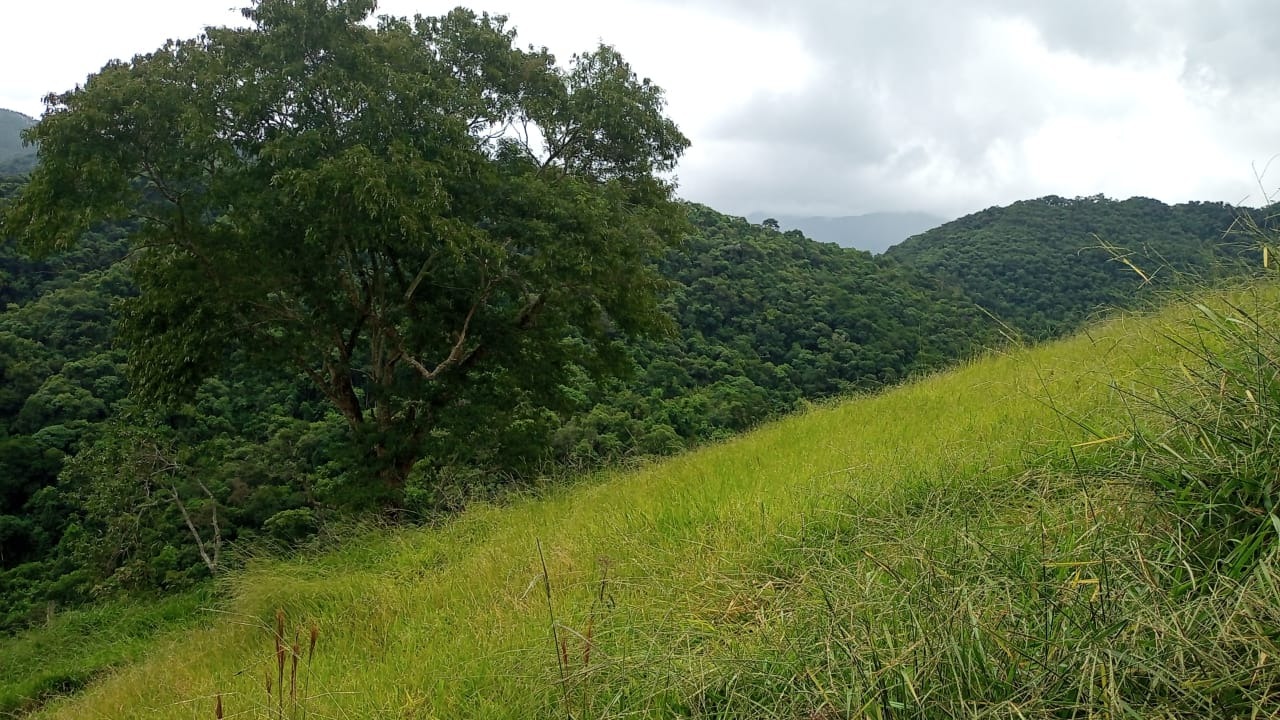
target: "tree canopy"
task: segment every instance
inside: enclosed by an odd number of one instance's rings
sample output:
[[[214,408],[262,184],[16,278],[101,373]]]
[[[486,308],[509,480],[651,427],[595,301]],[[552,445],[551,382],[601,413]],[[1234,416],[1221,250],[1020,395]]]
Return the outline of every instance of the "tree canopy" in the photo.
[[[350,428],[332,403],[299,369],[234,363],[200,384],[188,401],[159,413],[145,411],[128,396],[128,361],[117,345],[112,319],[121,303],[138,295],[129,273],[127,226],[104,226],[83,236],[73,250],[38,259],[22,257],[11,238],[0,238],[0,482],[0,631],[44,618],[47,603],[74,604],[109,592],[182,587],[236,561],[236,551],[217,556],[218,540],[230,548],[288,547],[350,512],[367,480],[367,456],[349,442]],[[879,387],[945,365],[996,342],[993,322],[977,310],[969,296],[927,269],[811,240],[695,206],[684,206],[691,223],[685,240],[652,262],[665,280],[660,300],[679,332],[627,343],[635,373],[595,379],[577,369],[557,390],[566,402],[562,413],[534,404],[528,391],[493,402],[454,408],[448,426],[434,426],[405,485],[404,517],[433,517],[501,491],[502,486],[639,454],[672,453],[711,438],[726,436],[822,397]],[[1187,238],[1143,229],[1141,223],[1165,227],[1157,218],[1121,214],[1107,236],[1141,238],[1152,256],[1172,257]],[[1021,207],[970,217],[974,232],[1013,233]],[[1079,300],[1055,284],[1030,289],[1037,306],[1068,307]],[[1087,222],[1095,203],[1075,202],[1052,209],[1063,227]],[[1185,227],[1206,242],[1219,237],[1233,214]],[[1132,302],[1135,273],[1105,259],[1119,271],[1110,293]],[[0,206],[16,196],[25,181],[0,179]],[[1065,270],[1088,273],[1093,261],[1071,252]],[[980,275],[967,279],[975,293],[1000,292]],[[1188,258],[1200,272],[1210,272],[1206,254]],[[508,393],[513,385],[499,381],[492,392]],[[1013,268],[1024,260],[1004,252]]]
[[[1169,288],[1184,272],[1205,279],[1242,272],[1245,266],[1260,267],[1257,240],[1229,231],[1248,210],[1216,202],[1191,202],[1171,206],[1149,198],[1134,197],[1120,202],[1097,196],[1068,199],[1055,195],[976,212],[911,238],[889,249],[885,255],[915,270],[941,276],[964,291],[1007,326],[1032,339],[1044,339],[1073,331],[1100,309],[1129,306],[1159,288]],[[1265,223],[1263,211],[1255,219]]]
[[[618,366],[621,337],[662,328],[655,258],[678,237],[686,222],[667,178],[688,142],[664,113],[663,93],[608,46],[575,56],[562,68],[546,50],[518,49],[504,18],[457,9],[444,17],[382,18],[370,26],[373,0],[261,0],[244,11],[252,28],[216,28],[125,62],[112,62],[76,90],[49,97],[47,114],[29,135],[38,143],[39,165],[2,216],[3,230],[37,253],[67,249],[100,222],[129,223],[136,296],[123,301],[121,323],[136,395],[158,404],[186,397],[234,359],[301,372],[337,408],[390,492],[396,493],[429,433],[457,417],[516,401],[554,404],[563,376],[577,366],[595,374]]]

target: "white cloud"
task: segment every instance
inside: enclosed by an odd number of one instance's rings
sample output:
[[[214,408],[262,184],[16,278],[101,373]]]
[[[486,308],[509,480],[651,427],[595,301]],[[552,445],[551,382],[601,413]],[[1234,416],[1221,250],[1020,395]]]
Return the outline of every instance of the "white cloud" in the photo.
[[[124,59],[156,49],[169,39],[194,37],[208,24],[228,24],[241,19],[236,0],[119,0],[113,3],[94,0],[42,0],[35,2],[0,0],[0,69],[0,106],[35,116],[43,111],[42,97],[48,93],[69,90],[112,59]]]
[[[1264,164],[1280,147],[1270,121],[1280,110],[1280,77],[1273,72],[1280,50],[1266,31],[1280,16],[1270,0],[1206,3],[1191,0],[980,1],[944,4],[925,0],[509,0],[504,3],[524,42],[548,46],[561,58],[604,41],[617,46],[639,72],[668,89],[669,111],[694,143],[679,170],[683,196],[726,210],[846,214],[871,210],[920,209],[955,215],[990,205],[1043,194],[1149,195],[1166,200],[1258,198],[1250,164]],[[192,37],[204,24],[237,22],[239,0],[45,0],[39,3],[7,2],[0,16],[0,106],[38,114],[43,93],[70,88],[108,60],[154,49],[169,37]],[[384,0],[380,12],[399,15],[445,13],[455,0]]]

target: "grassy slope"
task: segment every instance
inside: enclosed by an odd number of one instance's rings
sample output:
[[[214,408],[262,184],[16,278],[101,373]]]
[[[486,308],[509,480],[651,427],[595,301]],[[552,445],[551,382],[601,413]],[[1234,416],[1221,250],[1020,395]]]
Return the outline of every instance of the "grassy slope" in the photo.
[[[44,626],[0,643],[0,717],[28,708],[47,695],[73,692],[83,687],[106,668],[138,660],[146,655],[158,635],[189,627],[201,616],[201,607],[208,607],[211,598],[201,589],[150,601],[116,602],[60,614]]]
[[[1070,445],[1096,437],[1058,415],[1046,398],[1103,436],[1121,432],[1126,422],[1110,383],[1129,384],[1171,361],[1155,331],[1175,315],[1123,320],[1064,342],[986,360],[891,391],[785,419],[735,440],[653,466],[590,481],[503,507],[478,507],[440,529],[380,533],[331,555],[290,562],[264,562],[235,579],[231,604],[200,629],[160,643],[145,661],[119,671],[75,698],[47,707],[40,717],[109,718],[158,717],[212,718],[215,694],[221,693],[228,717],[262,716],[264,675],[275,676],[270,628],[276,607],[283,608],[306,656],[308,622],[320,628],[314,662],[303,661],[299,692],[313,717],[748,716],[841,717],[892,704],[882,680],[891,669],[904,698],[924,691],[891,657],[835,657],[857,645],[908,654],[935,635],[909,625],[915,608],[952,597],[958,617],[988,617],[965,603],[998,604],[1019,591],[1021,567],[1058,593],[1090,582],[1083,553],[1100,551],[1092,533],[1109,506],[1075,480],[1062,480]],[[560,653],[553,649],[538,543],[549,571]],[[983,670],[960,644],[938,648],[958,665]],[[968,573],[991,573],[979,589],[963,583]],[[1069,618],[1074,606],[1059,598],[1061,614]],[[1011,612],[999,611],[989,622],[1008,622]],[[948,557],[950,571],[925,560]]]

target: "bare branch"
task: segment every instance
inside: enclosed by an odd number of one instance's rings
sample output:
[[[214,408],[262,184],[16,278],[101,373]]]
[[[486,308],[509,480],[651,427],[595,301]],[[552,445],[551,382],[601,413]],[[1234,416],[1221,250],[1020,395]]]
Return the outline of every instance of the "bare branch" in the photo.
[[[217,574],[221,541],[220,527],[217,518],[217,499],[200,479],[195,480],[211,502],[213,536],[210,543],[206,544],[202,535],[192,519],[177,487],[175,477],[181,472],[181,465],[165,453],[153,439],[145,444],[150,456],[148,459],[153,466],[151,477],[163,475],[168,477],[167,488],[175,505],[178,509],[195,542],[198,553],[211,574]]]
[[[199,555],[212,574],[216,574],[217,569],[216,550],[215,557],[211,558],[207,551],[201,535],[195,526],[185,505],[175,485],[170,484],[170,490],[173,499],[195,541]]]
[[[409,352],[398,333],[392,328],[384,328],[384,334],[395,343],[399,358],[403,358],[425,381],[433,381],[441,375],[464,360],[467,354],[466,347],[469,337],[470,325],[476,314],[497,285],[498,279],[489,280],[469,309],[460,328],[456,333],[454,343],[446,357],[431,370]]]
[[[421,282],[425,279],[430,266],[439,252],[433,252],[424,262],[421,268],[404,293],[404,302],[412,302],[413,296]]]
[[[213,533],[212,542],[212,557],[213,563],[210,569],[212,573],[219,564],[219,558],[221,542],[221,535],[217,512],[218,503],[216,498],[206,485],[197,478],[196,482],[209,499],[211,504],[211,517],[210,521]]]

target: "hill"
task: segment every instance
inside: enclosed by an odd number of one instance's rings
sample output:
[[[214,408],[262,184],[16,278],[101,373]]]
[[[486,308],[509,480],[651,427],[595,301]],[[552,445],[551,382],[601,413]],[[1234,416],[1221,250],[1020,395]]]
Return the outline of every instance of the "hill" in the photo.
[[[974,213],[915,236],[890,249],[885,255],[921,272],[940,275],[963,290],[994,316],[1031,338],[1053,337],[1077,328],[1097,309],[1129,304],[1161,287],[1169,287],[1182,273],[1207,280],[1261,265],[1257,241],[1228,232],[1243,211],[1223,203],[1188,203],[1170,206],[1153,199],[1137,197],[1118,202],[1100,196],[1070,199],[1050,196]],[[1136,267],[1149,277],[1146,281],[1132,267]]]
[[[112,314],[137,292],[130,279],[125,228],[106,228],[83,239],[75,251],[40,260],[27,259],[8,241],[0,241],[0,566],[0,631],[40,621],[50,603],[70,607],[105,594],[188,587],[219,568],[201,555],[200,541],[298,543],[320,531],[326,518],[361,511],[362,464],[343,450],[347,427],[307,380],[261,367],[239,366],[200,385],[191,403],[158,417],[142,413],[129,398],[128,356],[116,341]],[[631,374],[595,383],[584,373],[560,388],[554,404],[510,402],[506,411],[466,405],[455,410],[475,416],[429,438],[431,461],[418,463],[402,502],[404,511],[418,517],[445,514],[499,490],[565,468],[593,467],[640,455],[670,454],[714,438],[726,437],[809,402],[843,393],[872,390],[967,358],[995,335],[969,299],[941,284],[864,253],[814,242],[797,232],[784,233],[690,206],[693,233],[661,262],[670,284],[665,302],[676,332],[630,346]],[[167,491],[181,502],[151,503],[159,457],[182,479]],[[0,200],[22,188],[19,179],[0,183]]]
[[[946,218],[919,212],[879,212],[859,215],[834,217],[823,216],[770,215],[763,213],[755,213],[748,217],[752,222],[759,223],[771,218],[777,221],[782,230],[798,230],[817,242],[834,243],[847,248],[853,248],[877,254],[908,238],[944,223]]]
[[[346,680],[315,659],[320,695],[299,691],[319,715],[383,716],[391,695],[407,686],[423,714],[520,717],[554,711],[708,716],[805,715],[827,703],[797,662],[848,688],[885,653],[914,653],[912,663],[958,674],[945,653],[910,634],[962,621],[914,598],[940,593],[982,603],[1004,591],[980,583],[957,586],[931,569],[941,562],[947,576],[985,577],[990,543],[1028,553],[998,558],[1032,573],[996,581],[1044,585],[1025,606],[989,608],[993,617],[1044,617],[1055,588],[1090,579],[1060,569],[1118,550],[1093,546],[1094,501],[1117,487],[1085,483],[1096,441],[1116,439],[1134,416],[1112,389],[1162,381],[1140,369],[1172,359],[1174,347],[1134,319],[1053,349],[1021,351],[769,428],[634,474],[614,473],[544,493],[544,499],[488,505],[502,487],[538,485],[544,474],[681,451],[828,397],[876,391],[950,365],[991,341],[992,327],[953,282],[891,256],[875,257],[690,205],[691,235],[660,262],[676,333],[631,346],[632,376],[563,386],[559,408],[517,404],[512,414],[478,413],[466,432],[433,436],[432,461],[415,470],[404,511],[437,522],[439,530],[378,532],[334,554],[275,561],[267,550],[318,542],[360,509],[348,499],[362,478],[357,460],[343,454],[343,423],[302,380],[247,366],[204,382],[191,402],[158,418],[141,413],[128,400],[127,357],[112,339],[111,310],[132,295],[123,228],[103,228],[67,255],[33,261],[0,244],[4,307],[0,317],[0,601],[7,627],[42,626],[3,642],[0,709],[6,712],[91,682],[104,669],[150,653],[172,672],[173,683],[125,693],[172,693],[137,706],[116,698],[90,715],[160,714],[175,697],[223,691],[260,713],[264,702],[224,668],[255,662],[251,631],[219,624],[174,637],[175,646],[223,647],[195,665],[153,644],[155,633],[197,622],[196,607],[210,604],[206,550],[215,540],[231,573],[228,613],[270,625],[278,604],[303,638],[312,620],[341,650],[396,663],[428,646],[422,682],[406,680],[378,661]],[[553,612],[544,625],[533,614],[539,569],[527,567],[531,536],[547,547]],[[903,631],[864,636],[829,617],[884,606]],[[1036,702],[1056,703],[1073,691],[1066,674],[1036,680]],[[1135,504],[1116,502],[1110,538],[1128,548]],[[1039,639],[1022,626],[1009,629],[1032,655],[1076,636]],[[68,611],[88,599],[155,596],[169,600]],[[847,548],[883,547],[896,553],[889,570]],[[813,654],[833,644],[858,661],[838,668]],[[885,690],[899,706],[912,701],[910,679]],[[1094,602],[1074,594],[1067,610],[1099,618]],[[555,628],[557,650],[539,661],[541,630]],[[1103,638],[1095,626],[1064,625],[1050,630]],[[904,594],[898,576],[932,584]],[[735,681],[732,666],[742,658],[755,668]],[[14,180],[0,183],[0,199],[22,187]],[[1000,634],[980,641],[990,649],[1011,641]],[[505,686],[474,678],[510,677]],[[1044,536],[1071,540],[1048,548]]]
[[[345,424],[306,380],[260,367],[238,367],[201,385],[192,403],[158,418],[138,414],[128,397],[128,358],[114,340],[112,309],[136,293],[129,279],[124,227],[86,237],[75,252],[34,262],[0,242],[0,367],[0,590],[0,630],[42,620],[49,602],[68,607],[115,592],[188,587],[217,569],[201,553],[200,541],[216,532],[219,541],[297,544],[321,531],[327,518],[362,510],[363,465],[344,449]],[[731,435],[824,398],[876,390],[954,363],[998,342],[995,325],[975,307],[974,296],[990,309],[1004,275],[957,274],[944,262],[935,267],[896,252],[880,258],[690,205],[691,234],[661,261],[674,333],[630,345],[630,375],[594,382],[584,373],[558,390],[553,404],[515,398],[503,412],[467,405],[455,409],[472,417],[428,438],[430,460],[416,465],[403,499],[403,511],[422,518],[448,514],[505,487],[569,468],[597,467],[637,456],[670,454]],[[1047,236],[1047,227],[1086,222],[1099,203],[1083,202],[1052,208],[1051,222],[1021,206],[991,210],[975,227],[1001,238]],[[1106,260],[1091,290],[1119,305],[1133,300],[1133,272]],[[183,479],[175,494],[183,503],[148,503],[159,457]],[[1038,307],[1071,308],[1057,277],[1039,296],[1035,285],[1021,290]],[[1058,275],[1091,278],[1092,261],[1060,251]],[[1162,257],[1182,251],[1184,235],[1145,236]],[[1107,232],[1134,236],[1141,216],[1116,212]],[[1007,264],[1036,266],[1047,245],[1027,243],[1035,252],[1008,251]],[[1082,307],[1044,331],[1060,333],[1078,326],[1089,312]],[[1207,272],[1213,253],[1185,254],[1191,267]],[[1205,228],[1229,222],[1225,206],[1202,218]],[[0,183],[0,200],[22,187],[14,180]],[[1013,312],[995,308],[1008,322]],[[1003,252],[995,242],[985,252]]]
[[[10,110],[0,109],[0,175],[24,172],[34,164],[35,158],[34,148],[23,146],[21,132],[35,123],[35,120],[23,114]]]
[[[855,391],[873,390],[968,357],[996,340],[992,324],[974,308],[972,300],[939,281],[861,252],[812,241],[797,231],[781,232],[694,205],[690,212],[696,231],[662,262],[663,275],[674,282],[665,305],[680,329],[675,337],[660,342],[642,341],[634,353],[639,376],[623,381],[606,404],[630,414],[657,419],[682,437],[704,439],[747,429],[761,418],[792,410],[801,403]]]
[[[953,717],[998,707],[1020,718],[1107,715],[1228,717],[1268,711],[1280,666],[1256,659],[1274,650],[1274,557],[1237,583],[1222,570],[1197,576],[1194,591],[1181,585],[1177,547],[1161,544],[1188,531],[1145,487],[1119,472],[1129,462],[1111,452],[1142,427],[1169,428],[1117,399],[1117,388],[1151,385],[1178,395],[1172,380],[1203,369],[1167,329],[1188,327],[1193,309],[1183,305],[1154,318],[1124,318],[1064,342],[990,358],[886,392],[810,412],[664,463],[594,478],[540,497],[474,508],[440,527],[373,533],[334,552],[258,563],[230,581],[230,600],[193,628],[153,642],[147,659],[110,674],[71,700],[53,704],[37,717],[214,717],[215,705],[228,716],[399,717]],[[1268,327],[1279,319],[1280,296],[1271,289],[1208,300],[1202,319],[1229,316],[1239,306]],[[58,663],[58,653],[29,641],[1,655],[13,675],[24,662]]]

